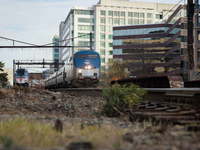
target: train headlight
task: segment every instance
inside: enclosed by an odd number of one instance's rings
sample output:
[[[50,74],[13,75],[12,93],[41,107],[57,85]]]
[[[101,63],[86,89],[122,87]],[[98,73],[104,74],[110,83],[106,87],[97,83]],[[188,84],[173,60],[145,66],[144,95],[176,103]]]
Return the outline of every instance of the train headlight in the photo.
[[[94,70],[94,72],[97,72],[97,70]]]
[[[89,65],[84,67],[86,68],[84,69],[91,69],[91,66]]]
[[[81,73],[81,70],[78,70],[79,73]]]

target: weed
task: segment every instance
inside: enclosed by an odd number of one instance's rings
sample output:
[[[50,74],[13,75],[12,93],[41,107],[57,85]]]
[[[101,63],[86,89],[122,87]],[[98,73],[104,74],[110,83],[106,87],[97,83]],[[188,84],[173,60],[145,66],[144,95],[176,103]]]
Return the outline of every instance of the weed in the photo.
[[[116,83],[109,88],[111,89],[104,89],[103,92],[103,97],[107,104],[103,105],[103,109],[104,108],[102,113],[107,116],[111,116],[110,115],[114,116],[119,114],[119,112],[115,111],[114,107],[115,108],[121,111],[126,108],[132,108],[134,104],[140,103],[142,99],[142,97],[146,92],[147,91],[142,88],[139,88],[139,86],[132,84],[128,85],[130,86],[125,85],[122,87],[118,84]]]

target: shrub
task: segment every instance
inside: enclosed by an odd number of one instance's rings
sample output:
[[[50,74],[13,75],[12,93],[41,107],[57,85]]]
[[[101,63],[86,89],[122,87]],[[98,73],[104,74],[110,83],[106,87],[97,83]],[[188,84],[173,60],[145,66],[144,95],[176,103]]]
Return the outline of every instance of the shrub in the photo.
[[[139,103],[141,102],[142,98],[142,97],[146,92],[146,90],[142,88],[139,88],[139,86],[132,84],[128,85],[124,85],[122,88],[117,82],[108,89],[104,89],[103,92],[103,97],[107,104],[103,105],[103,115],[110,116],[114,116],[119,115],[119,113],[116,109],[120,111],[122,111],[127,108],[132,108],[134,104]]]

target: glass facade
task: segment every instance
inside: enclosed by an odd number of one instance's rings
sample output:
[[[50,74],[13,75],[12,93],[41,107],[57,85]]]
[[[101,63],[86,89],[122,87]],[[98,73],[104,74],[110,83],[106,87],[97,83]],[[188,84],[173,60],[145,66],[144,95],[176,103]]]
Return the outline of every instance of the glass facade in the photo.
[[[105,18],[100,18],[100,23],[106,24],[105,23]]]
[[[76,9],[75,14],[82,15],[93,15],[93,11],[85,10],[77,10]]]
[[[105,26],[100,26],[100,31],[105,32]]]
[[[108,11],[108,16],[113,16],[113,11]]]
[[[128,12],[128,17],[132,17],[133,15],[133,13],[132,12]]]
[[[100,55],[105,55],[105,50],[100,50]]]
[[[105,42],[100,42],[100,47],[106,48],[105,47]]]
[[[90,46],[90,42],[86,41],[78,41],[78,46],[88,46],[89,47]],[[92,47],[94,47],[94,42],[92,42]]]
[[[108,35],[108,39],[113,39],[113,35]]]
[[[125,17],[125,12],[121,12],[121,17]]]
[[[168,27],[156,27],[154,28],[150,28],[146,29],[148,28],[133,29],[116,30],[113,32],[113,35],[116,36],[123,36],[134,35],[149,34],[156,34],[154,33],[158,34],[162,34],[168,30],[170,28]],[[177,28],[178,29],[174,29],[174,30],[179,31],[181,30]]]
[[[86,33],[78,33],[78,37],[82,39],[90,39],[90,36],[88,32],[88,34]],[[92,39],[94,39],[94,33],[92,33]]]
[[[182,42],[186,42],[187,37],[183,36],[178,36],[177,38],[173,38],[175,34],[180,34],[180,27],[178,26],[174,28],[166,35],[164,34],[173,26],[163,24],[159,25],[159,28],[157,24],[155,25],[149,25],[149,27],[143,28],[139,25],[135,26],[132,26],[132,29],[128,28],[119,28],[117,26],[113,32],[113,37],[115,37],[113,40],[113,51],[108,51],[108,55],[113,55],[113,60],[122,60],[124,64],[129,64],[128,70],[130,71],[132,75],[140,74],[142,70],[144,74],[148,73],[152,74],[161,73],[167,73],[173,75],[173,72],[180,69],[182,67],[182,63],[179,59],[175,62],[169,63],[170,62],[181,55],[181,49],[178,45]],[[145,13],[139,13],[133,12],[133,19],[128,19],[128,24],[144,24]],[[152,23],[152,13],[147,13],[147,18],[149,18],[146,23]],[[162,19],[162,15],[155,15],[156,19]],[[148,37],[141,37],[137,37],[137,35],[148,35]],[[130,11],[127,16],[132,17],[132,13]],[[171,39],[170,43],[167,42]],[[166,53],[170,51],[170,54]],[[132,36],[136,35],[135,38]],[[144,68],[148,65],[149,67]],[[107,61],[112,61],[111,59]],[[171,19],[174,20],[176,19]]]
[[[100,39],[105,39],[105,34],[100,34]]]
[[[151,19],[152,17],[152,13],[147,13],[147,18]]]
[[[94,23],[94,19],[92,18],[78,18],[78,22],[85,23]]]
[[[100,11],[100,15],[106,16],[104,15],[106,15],[106,11],[102,10]]]
[[[54,52],[59,53],[59,49],[54,49]]]
[[[113,24],[113,19],[112,18],[108,18],[108,24]]]
[[[59,59],[59,54],[54,54],[54,57],[58,57]]]
[[[101,58],[101,63],[105,63],[105,58]]]
[[[94,26],[84,25],[78,25],[78,31],[94,31]]]

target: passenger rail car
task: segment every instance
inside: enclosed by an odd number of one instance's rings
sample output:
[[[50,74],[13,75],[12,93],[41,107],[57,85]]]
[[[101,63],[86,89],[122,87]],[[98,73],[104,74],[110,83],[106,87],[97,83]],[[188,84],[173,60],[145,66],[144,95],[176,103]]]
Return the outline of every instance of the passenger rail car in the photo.
[[[100,58],[99,53],[92,51],[82,51],[75,53],[73,57],[70,58],[66,61],[64,66],[59,70],[45,80],[45,88],[48,89],[54,88],[73,87],[96,87],[99,85],[100,71]]]
[[[14,84],[19,86],[20,85],[25,86],[29,86],[29,72],[25,69],[17,69],[14,75],[14,79],[15,77],[14,81],[15,79]]]

